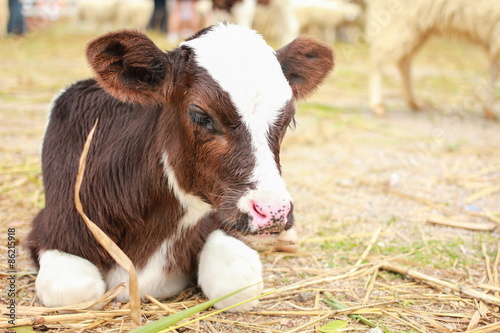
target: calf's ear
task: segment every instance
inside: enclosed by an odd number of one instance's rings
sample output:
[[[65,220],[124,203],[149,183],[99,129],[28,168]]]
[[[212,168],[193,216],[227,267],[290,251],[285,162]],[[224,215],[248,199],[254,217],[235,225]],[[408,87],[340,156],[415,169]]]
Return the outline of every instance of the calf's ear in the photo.
[[[333,68],[334,65],[333,52],[329,46],[310,37],[303,36],[297,38],[287,45],[277,51],[277,58],[281,65],[284,74],[292,88],[295,99],[301,99],[306,97],[316,90]]]
[[[168,70],[167,56],[144,34],[134,31],[125,30],[107,34],[99,37],[90,42],[87,47],[87,59],[100,85],[110,94],[121,101],[144,104],[144,105],[157,103],[165,98],[164,88]]]

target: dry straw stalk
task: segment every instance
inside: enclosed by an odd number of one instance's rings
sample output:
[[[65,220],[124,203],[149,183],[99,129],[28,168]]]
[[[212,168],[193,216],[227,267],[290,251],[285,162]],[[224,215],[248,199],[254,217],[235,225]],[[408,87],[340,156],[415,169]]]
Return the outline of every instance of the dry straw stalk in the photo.
[[[75,201],[76,209],[82,217],[85,223],[96,239],[117,263],[125,269],[129,274],[129,291],[131,308],[130,309],[131,317],[133,328],[141,325],[141,306],[138,282],[134,266],[130,259],[127,256],[97,225],[88,218],[83,209],[79,194],[85,170],[86,160],[93,136],[98,123],[97,119],[94,125],[88,135],[80,158],[79,167],[75,189]]]
[[[500,306],[500,298],[495,297],[491,295],[483,293],[473,289],[465,287],[456,283],[450,282],[430,276],[412,269],[409,269],[402,266],[391,263],[385,263],[380,267],[383,269],[399,273],[410,277],[414,279],[438,285],[442,287],[448,288],[454,291],[470,297],[478,299],[490,304]]]

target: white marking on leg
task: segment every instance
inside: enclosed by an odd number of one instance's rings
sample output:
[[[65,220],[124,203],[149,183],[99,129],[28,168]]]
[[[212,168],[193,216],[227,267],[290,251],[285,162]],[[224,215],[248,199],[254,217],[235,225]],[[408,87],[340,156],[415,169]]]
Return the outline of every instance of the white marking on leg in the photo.
[[[262,267],[258,253],[236,238],[226,235],[222,230],[216,230],[210,234],[201,252],[200,257],[198,276],[198,280],[199,284],[206,296],[210,299],[214,299],[226,295],[239,289],[253,285],[253,286],[230,297],[215,304],[215,307],[221,309],[226,307],[260,295],[263,289],[262,274]],[[236,307],[228,311],[247,311],[259,304],[257,299],[252,301]]]
[[[168,259],[171,243],[165,240],[160,247],[149,259],[145,267],[137,272],[137,275],[141,299],[146,295],[150,295],[156,298],[163,298],[175,295],[187,287],[189,281],[187,277],[178,272],[167,273],[165,269],[168,263]],[[129,281],[129,274],[121,266],[115,265],[106,275],[106,283],[108,290],[123,282],[128,286]],[[125,291],[120,294],[116,299],[123,302],[129,300],[129,292],[127,287]]]
[[[50,307],[57,307],[99,299],[105,292],[105,285],[102,275],[96,266],[86,259],[70,254],[56,250],[40,251],[39,257],[40,269],[36,281],[36,288],[38,297],[45,306]]]

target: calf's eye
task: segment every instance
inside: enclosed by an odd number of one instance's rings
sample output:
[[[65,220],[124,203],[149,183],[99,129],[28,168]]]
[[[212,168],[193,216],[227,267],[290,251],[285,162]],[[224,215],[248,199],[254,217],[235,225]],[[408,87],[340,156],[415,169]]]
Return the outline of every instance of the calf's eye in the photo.
[[[199,108],[195,107],[196,108],[190,108],[189,111],[189,116],[191,120],[195,125],[206,128],[209,132],[216,132],[215,126],[213,121],[211,117],[205,113]]]

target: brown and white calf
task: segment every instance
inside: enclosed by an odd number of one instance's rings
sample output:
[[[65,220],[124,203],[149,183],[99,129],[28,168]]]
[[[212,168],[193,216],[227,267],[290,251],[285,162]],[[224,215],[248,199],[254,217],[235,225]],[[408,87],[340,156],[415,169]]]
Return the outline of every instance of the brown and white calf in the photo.
[[[262,272],[258,254],[237,237],[250,234],[277,233],[293,227],[292,199],[281,176],[279,153],[282,138],[294,116],[296,100],[311,93],[323,80],[334,64],[330,47],[307,38],[299,38],[275,53],[260,36],[250,29],[228,24],[219,24],[201,31],[172,51],[162,52],[143,34],[131,31],[119,31],[99,37],[88,45],[87,58],[97,78],[76,82],[65,90],[53,103],[43,144],[42,159],[46,206],[34,219],[29,242],[33,258],[39,265],[36,287],[39,298],[47,306],[60,306],[98,298],[108,289],[128,279],[127,275],[95,240],[74,208],[73,195],[79,159],[85,139],[96,119],[100,119],[89,153],[80,197],[87,215],[119,245],[137,267],[141,296],[166,297],[177,293],[196,280],[208,297],[212,299],[255,283],[253,287],[216,305],[220,308],[260,294],[262,290]],[[250,309],[255,301],[235,308],[240,311]],[[124,301],[129,297],[125,291],[117,299]]]

